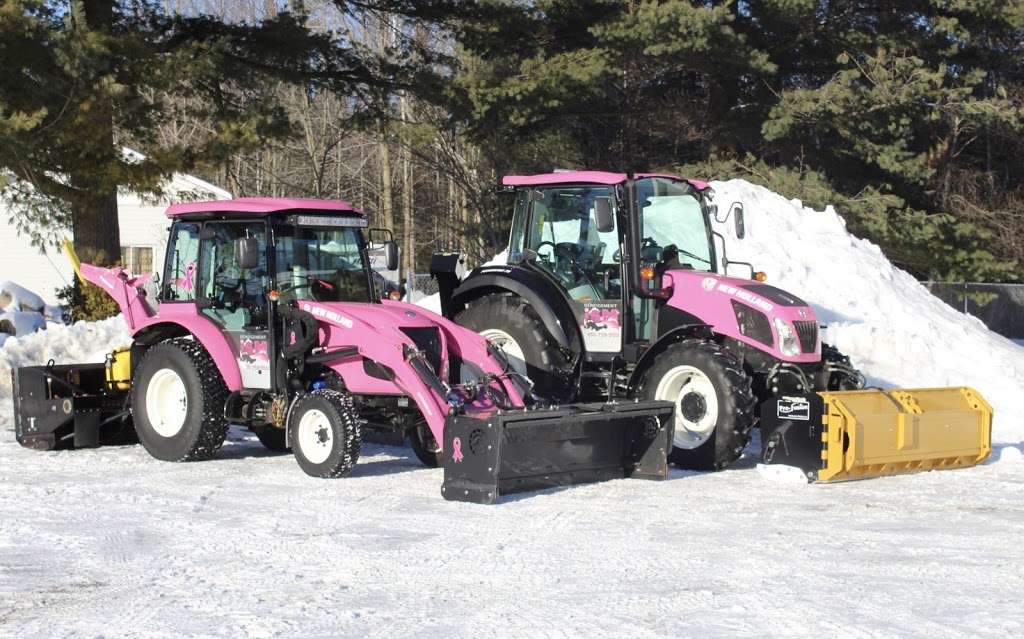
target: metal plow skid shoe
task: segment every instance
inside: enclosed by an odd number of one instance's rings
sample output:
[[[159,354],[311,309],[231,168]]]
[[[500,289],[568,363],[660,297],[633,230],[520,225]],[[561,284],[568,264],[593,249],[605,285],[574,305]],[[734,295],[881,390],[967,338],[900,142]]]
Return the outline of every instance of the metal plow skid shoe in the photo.
[[[622,478],[663,479],[667,474],[667,456],[672,444],[673,404],[666,402],[628,402],[619,404],[593,404],[517,410],[498,410],[490,413],[449,417],[444,430],[444,482],[441,493],[448,500],[491,504],[502,494]]]
[[[975,390],[962,388],[895,390],[868,389],[856,391],[824,392],[808,395],[776,397],[762,405],[761,424],[762,450],[759,471],[770,479],[827,482],[858,479],[931,470],[969,467],[984,461],[991,452],[992,408]]]

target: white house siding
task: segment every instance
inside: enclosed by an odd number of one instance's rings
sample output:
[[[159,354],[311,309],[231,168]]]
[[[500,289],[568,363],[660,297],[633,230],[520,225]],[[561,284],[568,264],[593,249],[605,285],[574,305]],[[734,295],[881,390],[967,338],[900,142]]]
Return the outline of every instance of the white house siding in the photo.
[[[192,176],[175,175],[167,189],[168,196],[158,203],[129,193],[120,193],[118,199],[118,211],[121,246],[152,249],[153,270],[161,271],[165,254],[168,220],[164,212],[170,204],[182,201],[230,199],[230,193]],[[31,246],[27,235],[18,236],[14,226],[7,223],[10,217],[5,203],[0,199],[0,215],[6,224],[0,235],[0,281],[10,281],[38,294],[48,304],[57,305],[56,290],[71,284],[74,274],[70,262],[59,248],[48,247],[43,255],[39,248]],[[63,232],[73,242],[73,233],[68,229]]]

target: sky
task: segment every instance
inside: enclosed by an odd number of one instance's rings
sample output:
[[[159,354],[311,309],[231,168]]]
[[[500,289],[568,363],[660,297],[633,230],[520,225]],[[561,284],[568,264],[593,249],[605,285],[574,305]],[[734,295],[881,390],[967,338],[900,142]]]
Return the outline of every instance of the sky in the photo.
[[[233,428],[220,454],[207,462],[176,464],[155,461],[139,446],[47,452],[22,449],[14,439],[9,367],[41,363],[95,361],[130,338],[120,318],[68,326],[50,323],[45,331],[7,339],[0,353],[0,637],[755,637],[1024,637],[1024,419],[1017,407],[1024,382],[1024,349],[931,296],[918,282],[889,263],[874,244],[851,237],[833,210],[817,211],[742,181],[713,183],[721,209],[740,200],[746,209],[747,238],[736,240],[729,222],[721,226],[731,260],[747,260],[769,275],[768,282],[804,298],[827,326],[824,338],[852,358],[871,384],[891,389],[970,385],[995,407],[992,457],[977,467],[831,484],[797,484],[768,481],[757,472],[758,432],[740,460],[721,473],[671,471],[664,481],[623,480],[504,496],[491,506],[446,502],[439,493],[444,471],[422,467],[408,448],[368,442],[351,477],[319,481],[303,474],[290,455],[270,454],[246,431]]]

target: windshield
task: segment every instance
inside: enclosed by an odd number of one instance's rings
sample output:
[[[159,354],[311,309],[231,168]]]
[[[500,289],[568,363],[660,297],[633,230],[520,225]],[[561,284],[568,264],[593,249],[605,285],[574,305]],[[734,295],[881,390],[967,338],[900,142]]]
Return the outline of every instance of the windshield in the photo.
[[[639,203],[641,211],[639,225],[642,241],[642,263],[661,264],[669,268],[688,268],[701,271],[714,271],[711,252],[711,232],[707,220],[702,211],[699,193],[688,182],[677,182],[662,178],[650,178],[637,181]]]
[[[308,299],[316,301],[367,302],[371,300],[367,271],[362,252],[362,237],[358,229],[350,227],[296,227],[285,225],[277,228],[275,232],[276,277],[282,300],[297,299]]]

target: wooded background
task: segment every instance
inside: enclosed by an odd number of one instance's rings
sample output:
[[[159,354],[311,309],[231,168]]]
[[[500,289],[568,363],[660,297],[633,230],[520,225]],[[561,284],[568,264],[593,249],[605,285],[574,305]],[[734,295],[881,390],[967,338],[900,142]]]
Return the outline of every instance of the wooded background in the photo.
[[[667,171],[709,180],[741,177],[818,208],[832,203],[854,233],[878,243],[892,261],[922,279],[1015,282],[1024,274],[1024,0],[928,0],[846,1],[799,0],[630,2],[606,0],[516,2],[484,0],[249,1],[203,0],[53,2],[0,0],[0,183],[15,206],[11,224],[44,243],[55,224],[71,225],[84,259],[108,262],[119,254],[116,197],[118,187],[158,195],[162,179],[176,171],[191,172],[240,196],[263,195],[344,199],[369,213],[372,225],[394,229],[408,264],[423,271],[435,249],[461,246],[478,262],[498,253],[508,237],[508,210],[488,192],[504,174],[546,172],[556,168]],[[122,145],[147,155],[141,163],[124,159]]]

